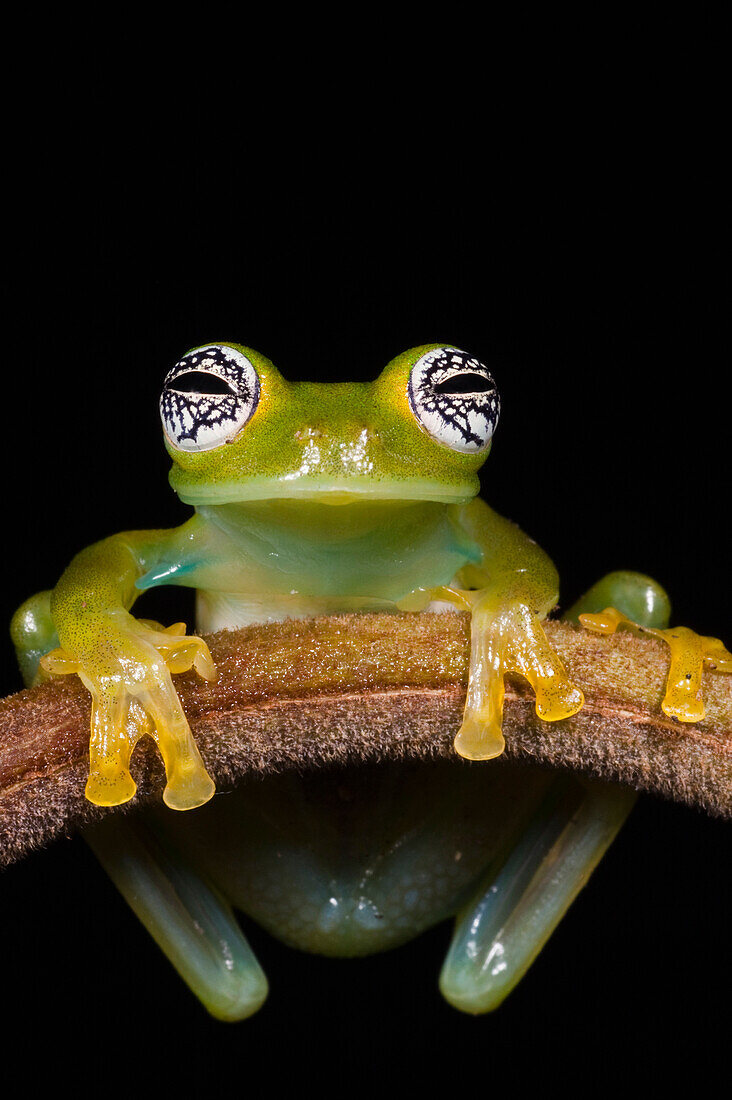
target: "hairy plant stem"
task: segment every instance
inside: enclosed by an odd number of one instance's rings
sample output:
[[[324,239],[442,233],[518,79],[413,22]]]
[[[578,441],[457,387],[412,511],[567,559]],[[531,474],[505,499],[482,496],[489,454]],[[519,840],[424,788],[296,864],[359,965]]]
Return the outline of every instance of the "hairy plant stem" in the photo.
[[[174,678],[205,763],[221,791],[248,774],[391,759],[451,757],[465,697],[469,649],[469,623],[467,614],[403,614],[348,615],[271,624],[206,636],[219,671],[218,683],[208,684],[189,672]],[[557,620],[545,623],[547,636],[586,698],[585,707],[572,718],[549,724],[535,716],[532,690],[518,677],[507,685],[504,716],[505,756],[626,784],[693,805],[717,816],[732,817],[732,676],[708,671],[704,676],[705,720],[690,726],[664,716],[660,707],[669,662],[666,647],[658,641],[625,633],[603,638]],[[104,815],[126,811],[162,796],[164,769],[152,743],[145,739],[134,752],[132,772],[139,789],[132,804],[103,811],[86,802],[83,791],[88,768],[89,696],[76,676],[55,680],[0,701],[0,864],[10,863],[29,851]],[[500,766],[500,761],[469,766]]]

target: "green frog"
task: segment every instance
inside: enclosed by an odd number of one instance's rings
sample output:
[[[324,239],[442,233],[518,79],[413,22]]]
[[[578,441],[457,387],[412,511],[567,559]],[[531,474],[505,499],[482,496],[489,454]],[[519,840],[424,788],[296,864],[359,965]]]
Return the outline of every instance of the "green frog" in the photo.
[[[124,531],[79,552],[51,591],[33,596],[14,615],[12,633],[25,681],[76,672],[93,698],[87,799],[100,806],[122,805],[136,794],[129,761],[140,737],[152,736],[166,765],[165,809],[135,819],[115,815],[88,831],[88,840],[139,915],[208,1009],[223,1019],[242,1019],[261,1006],[268,985],[231,911],[232,903],[292,945],[325,954],[358,955],[394,946],[449,915],[457,915],[456,932],[441,979],[442,992],[456,1006],[472,1013],[494,1008],[521,976],[614,836],[632,804],[632,792],[570,778],[562,780],[506,761],[478,767],[464,763],[501,757],[504,677],[517,672],[532,684],[539,718],[558,722],[578,712],[585,701],[546,639],[542,622],[558,602],[558,575],[551,561],[534,541],[478,497],[478,471],[490,452],[501,406],[491,371],[474,355],[452,345],[427,344],[399,354],[372,383],[288,383],[266,357],[239,343],[212,343],[187,351],[166,376],[159,407],[174,489],[195,514],[175,530]],[[152,587],[174,584],[196,589],[198,631],[361,610],[470,611],[471,653],[466,703],[452,764],[395,765],[252,781],[218,800],[175,690],[173,674],[193,668],[205,679],[216,679],[214,663],[202,637],[132,616],[135,599]],[[669,598],[653,580],[622,572],[601,580],[569,615],[605,633],[623,625],[650,629],[673,647],[665,710],[686,722],[701,717],[701,666],[732,659],[716,640],[668,630]]]

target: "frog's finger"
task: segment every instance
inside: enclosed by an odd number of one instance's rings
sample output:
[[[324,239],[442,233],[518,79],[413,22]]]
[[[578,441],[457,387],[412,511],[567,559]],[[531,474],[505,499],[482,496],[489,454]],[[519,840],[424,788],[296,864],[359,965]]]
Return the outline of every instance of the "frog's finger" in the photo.
[[[702,676],[704,665],[706,639],[683,626],[662,632],[670,648],[671,658],[665,695],[661,705],[665,714],[685,722],[701,721],[706,716],[702,695]]]
[[[705,666],[722,672],[732,672],[732,653],[724,645],[721,640],[713,637],[705,637],[706,644],[704,662]]]
[[[214,683],[218,678],[218,674],[208,646],[202,638],[195,636],[189,636],[186,640],[186,644],[179,649],[173,651],[176,661],[180,653],[180,659],[187,663],[184,669],[192,667],[201,678]]]
[[[128,700],[127,692],[117,686],[102,688],[81,673],[82,679],[92,695],[91,720],[90,757],[89,773],[85,793],[88,800],[99,806],[116,806],[128,801],[135,795],[136,785],[129,771],[130,757],[134,746],[127,734]]]
[[[527,679],[535,691],[537,716],[546,721],[556,721],[575,715],[584,705],[584,696],[581,690],[571,683],[561,660],[550,646],[538,618],[524,605],[520,605],[515,611],[505,642],[504,670],[519,673]]]
[[[204,679],[214,682],[217,678],[217,672],[208,646],[204,639],[196,635],[186,635],[186,623],[177,623],[167,628],[150,620],[137,620],[137,624],[142,624],[144,629],[140,631],[140,636],[163,656],[171,673],[179,673],[193,668]]]
[[[502,726],[504,691],[499,638],[478,613],[471,618],[471,651],[466,702],[461,725],[454,741],[454,746],[457,753],[468,760],[488,760],[501,755],[505,747]]]
[[[164,658],[171,673],[177,674],[193,668],[203,679],[214,681],[218,678],[213,661],[207,646],[201,639],[189,637],[181,639],[176,645],[158,647],[159,651]]]
[[[685,722],[701,721],[705,715],[702,688],[703,667],[710,667],[721,672],[732,672],[732,656],[719,639],[700,635],[685,627],[676,627],[654,633],[669,645],[671,658],[665,696],[661,704],[664,713]]]
[[[526,972],[612,842],[635,801],[635,791],[599,783],[583,787],[574,779],[557,782],[501,867],[492,867],[471,901],[458,915],[453,939],[441,973],[439,988],[450,1004],[464,1012],[479,1014],[497,1008]]]
[[[78,673],[80,667],[79,662],[72,657],[64,650],[60,648],[56,648],[41,657],[39,661],[39,667],[46,673],[53,675],[65,675]]]
[[[85,831],[85,838],[126,900],[187,984],[212,1015],[221,1020],[236,1021],[249,1017],[261,1007],[268,993],[267,980],[241,931],[229,905],[211,885],[194,871],[169,843],[164,844],[138,820],[116,816]],[[126,959],[120,955],[115,962],[120,969],[126,965]]]
[[[136,691],[135,697],[155,723],[154,738],[159,748],[165,764],[167,782],[163,797],[167,805],[173,809],[183,810],[196,808],[209,800],[215,792],[215,786],[206,770],[169,674],[166,669],[161,671],[156,682],[148,682],[145,687]]]
[[[140,624],[146,627],[152,632],[163,635],[167,634],[172,635],[182,635],[186,633],[186,626],[185,622],[177,622],[166,627],[166,626],[155,620],[141,618],[137,618],[135,623]]]

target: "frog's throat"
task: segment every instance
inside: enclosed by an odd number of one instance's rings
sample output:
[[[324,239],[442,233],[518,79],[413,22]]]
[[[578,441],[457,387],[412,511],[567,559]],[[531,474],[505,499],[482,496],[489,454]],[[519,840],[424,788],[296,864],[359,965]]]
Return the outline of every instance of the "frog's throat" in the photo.
[[[172,486],[182,501],[192,506],[240,503],[250,501],[286,499],[335,505],[347,505],[361,500],[428,501],[447,504],[468,503],[476,494],[476,488],[470,481],[460,485],[446,485],[438,481],[411,479],[400,481],[380,481],[368,478],[351,478],[338,481],[322,481],[306,478],[290,481],[286,479],[255,478],[238,481],[215,481],[205,484],[179,484],[173,470],[170,478]]]

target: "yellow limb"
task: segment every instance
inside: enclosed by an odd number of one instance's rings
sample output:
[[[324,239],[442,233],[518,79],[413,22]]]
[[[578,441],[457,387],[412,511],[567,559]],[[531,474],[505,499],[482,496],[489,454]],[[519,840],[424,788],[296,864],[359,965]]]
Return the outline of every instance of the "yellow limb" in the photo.
[[[446,601],[471,613],[471,651],[467,694],[463,720],[454,742],[456,751],[469,760],[486,760],[499,756],[505,748],[502,726],[505,675],[517,672],[528,680],[536,693],[536,715],[547,722],[566,718],[578,712],[584,704],[583,692],[571,683],[560,660],[550,647],[538,618],[525,603],[518,600],[501,601],[491,589],[466,590],[450,587],[438,587],[413,594],[400,604],[405,609],[417,609],[432,600]]]
[[[732,672],[732,655],[719,639],[700,635],[685,627],[661,629],[639,625],[614,608],[608,607],[598,614],[579,614],[579,622],[588,629],[599,634],[608,635],[623,627],[658,638],[669,646],[671,659],[664,698],[661,705],[664,713],[683,722],[691,723],[701,721],[705,715],[702,691],[702,675],[704,666],[724,672]]]
[[[136,620],[134,634],[127,639],[129,651],[120,658],[118,671],[95,670],[89,658],[83,664],[63,649],[56,649],[41,659],[41,668],[51,675],[78,674],[92,695],[90,768],[85,797],[97,805],[108,806],[121,804],[133,797],[136,787],[129,770],[130,758],[137,742],[144,734],[153,737],[165,762],[167,782],[163,798],[169,807],[182,810],[194,808],[209,800],[215,789],[202,761],[171,679],[171,674],[194,668],[206,680],[215,680],[216,672],[209,650],[203,639],[185,634],[185,624],[179,623],[167,628],[147,620]],[[156,653],[162,660],[149,665],[145,676],[135,676],[140,667],[141,645],[149,653]]]

